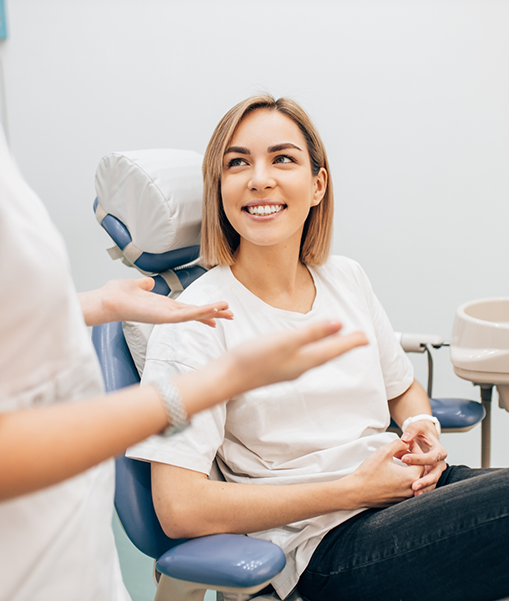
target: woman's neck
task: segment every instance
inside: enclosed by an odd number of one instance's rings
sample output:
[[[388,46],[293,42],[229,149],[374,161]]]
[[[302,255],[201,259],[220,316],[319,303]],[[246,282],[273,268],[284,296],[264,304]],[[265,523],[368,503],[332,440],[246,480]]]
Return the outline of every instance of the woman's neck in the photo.
[[[242,240],[236,254],[235,263],[232,267],[232,271],[236,279],[263,301],[274,307],[295,312],[306,313],[311,310],[316,293],[313,280],[307,268],[299,259],[299,247],[293,249],[294,244],[281,245],[276,248],[253,245]]]

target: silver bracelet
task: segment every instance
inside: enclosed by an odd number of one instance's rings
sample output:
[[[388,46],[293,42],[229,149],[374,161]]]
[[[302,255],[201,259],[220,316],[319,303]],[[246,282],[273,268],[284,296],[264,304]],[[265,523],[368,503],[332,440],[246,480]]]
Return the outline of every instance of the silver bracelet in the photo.
[[[403,422],[402,427],[402,432],[406,432],[405,431],[408,425],[417,421],[424,420],[433,422],[436,428],[438,437],[440,436],[441,432],[441,425],[439,420],[435,417],[431,415],[427,414],[421,414],[415,416],[409,417]]]
[[[151,383],[156,389],[162,400],[169,423],[159,434],[160,436],[167,437],[186,429],[190,424],[189,417],[184,407],[179,389],[170,381],[164,384],[153,382]]]

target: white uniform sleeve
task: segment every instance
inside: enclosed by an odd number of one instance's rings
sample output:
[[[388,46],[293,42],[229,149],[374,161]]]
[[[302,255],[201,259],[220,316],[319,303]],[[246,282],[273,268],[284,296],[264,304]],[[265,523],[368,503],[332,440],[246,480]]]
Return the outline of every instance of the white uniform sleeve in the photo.
[[[356,276],[365,296],[372,318],[378,345],[380,361],[388,401],[395,398],[407,390],[414,380],[414,371],[411,363],[396,338],[394,331],[387,315],[380,302],[374,293],[369,279],[361,267],[355,263],[357,270]]]
[[[142,379],[142,385],[155,382],[162,386],[177,374],[195,370],[224,351],[220,332],[196,322],[186,324],[176,324],[156,327],[149,342],[146,364]],[[209,410],[197,414],[192,418],[190,427],[183,431],[168,438],[156,435],[128,449],[126,455],[132,458],[168,464],[200,472],[209,475],[216,454],[224,439],[224,428],[226,417],[226,402]]]

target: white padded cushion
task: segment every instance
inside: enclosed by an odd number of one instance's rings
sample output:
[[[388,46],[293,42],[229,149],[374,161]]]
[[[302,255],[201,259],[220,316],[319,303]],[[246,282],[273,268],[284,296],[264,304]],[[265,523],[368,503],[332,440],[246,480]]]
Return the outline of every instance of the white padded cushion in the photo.
[[[97,169],[95,180],[97,197],[105,211],[119,219],[128,228],[134,245],[144,252],[157,254],[199,244],[202,200],[202,156],[194,151],[170,149],[147,150],[110,153],[102,158]]]
[[[148,341],[155,325],[129,321],[122,323],[123,331],[125,338],[138,373],[141,379],[145,363]]]

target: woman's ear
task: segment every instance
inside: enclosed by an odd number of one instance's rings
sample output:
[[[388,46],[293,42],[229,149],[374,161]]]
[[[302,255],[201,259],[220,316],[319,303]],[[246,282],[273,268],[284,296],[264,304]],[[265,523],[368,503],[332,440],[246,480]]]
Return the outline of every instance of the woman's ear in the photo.
[[[324,196],[327,188],[328,174],[326,170],[322,167],[319,172],[315,179],[312,203],[312,206],[316,206],[320,203]]]

